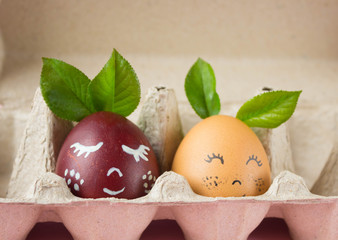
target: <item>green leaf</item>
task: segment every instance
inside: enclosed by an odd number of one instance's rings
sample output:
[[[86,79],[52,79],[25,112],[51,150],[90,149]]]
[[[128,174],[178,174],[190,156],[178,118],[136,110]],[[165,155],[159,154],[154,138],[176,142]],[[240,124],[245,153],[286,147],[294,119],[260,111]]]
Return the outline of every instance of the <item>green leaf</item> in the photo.
[[[43,58],[43,65],[41,74],[40,85],[41,91],[45,101],[53,113],[57,115],[58,117],[72,121],[79,121],[93,112],[93,107],[87,93],[90,79],[78,69],[60,60],[48,58]]]
[[[91,98],[96,111],[111,111],[126,117],[134,111],[139,103],[140,99],[140,85],[136,74],[127,60],[126,60],[114,49],[111,57],[97,76],[92,81],[89,86]]]
[[[216,91],[216,81],[214,73],[212,67],[206,62],[200,58],[193,64],[186,77],[185,82],[185,91],[188,99],[191,105],[197,114],[203,119],[213,115],[217,115],[220,110],[220,100],[218,95]]]
[[[246,123],[250,127],[275,128],[277,127],[289,119],[292,115],[295,109],[300,95],[302,91],[273,91],[271,92],[267,92],[257,96],[246,102],[239,110],[236,117]]]

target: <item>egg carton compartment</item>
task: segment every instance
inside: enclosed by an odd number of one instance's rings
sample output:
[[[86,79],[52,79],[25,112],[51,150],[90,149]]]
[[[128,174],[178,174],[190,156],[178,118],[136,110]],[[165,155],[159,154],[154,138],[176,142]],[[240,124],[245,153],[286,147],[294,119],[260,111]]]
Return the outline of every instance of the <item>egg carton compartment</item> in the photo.
[[[139,113],[138,125],[145,133],[154,147],[162,172],[151,191],[146,196],[130,200],[114,198],[90,199],[78,198],[71,193],[64,179],[53,173],[57,156],[63,141],[74,124],[58,118],[50,111],[44,102],[39,88],[36,92],[28,120],[14,164],[6,198],[0,198],[0,239],[25,239],[37,222],[62,222],[75,240],[98,239],[114,239],[137,240],[152,220],[167,219],[175,220],[182,230],[186,240],[225,239],[247,239],[251,232],[267,217],[276,217],[284,219],[289,228],[291,237],[296,240],[309,239],[336,239],[338,235],[338,199],[336,195],[337,173],[337,153],[335,147],[313,189],[329,197],[317,195],[310,192],[303,178],[291,172],[293,167],[290,158],[290,145],[287,133],[287,123],[274,130],[256,130],[267,152],[274,178],[272,184],[267,192],[261,196],[240,198],[233,197],[225,198],[211,198],[195,194],[184,177],[171,171],[170,166],[175,150],[183,136],[179,112],[174,90],[163,87],[154,87],[150,89]],[[280,151],[277,156],[274,151]]]

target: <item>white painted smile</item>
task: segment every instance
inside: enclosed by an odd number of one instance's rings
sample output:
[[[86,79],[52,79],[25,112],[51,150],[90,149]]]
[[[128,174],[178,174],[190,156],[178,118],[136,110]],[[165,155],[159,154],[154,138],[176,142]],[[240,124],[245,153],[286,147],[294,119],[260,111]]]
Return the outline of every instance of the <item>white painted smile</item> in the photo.
[[[107,188],[103,188],[103,192],[104,192],[112,196],[118,195],[118,194],[122,193],[125,189],[125,188],[124,186],[121,190],[115,191],[111,190]],[[120,169],[116,168],[117,167],[113,167],[109,169],[107,173],[107,177],[109,177],[112,173],[117,172],[119,176],[120,177],[124,176],[123,175]]]

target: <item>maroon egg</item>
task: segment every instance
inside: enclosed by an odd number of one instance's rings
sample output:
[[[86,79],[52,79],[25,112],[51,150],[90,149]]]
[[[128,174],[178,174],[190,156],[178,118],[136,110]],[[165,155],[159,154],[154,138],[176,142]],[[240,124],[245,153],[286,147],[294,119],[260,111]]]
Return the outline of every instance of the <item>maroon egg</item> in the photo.
[[[97,112],[85,118],[74,127],[67,137],[60,151],[57,161],[56,172],[59,176],[63,177],[74,195],[85,198],[91,198],[112,197],[132,199],[146,195],[154,184],[159,175],[159,169],[154,152],[149,142],[141,130],[134,124],[124,117],[114,113],[108,112]]]

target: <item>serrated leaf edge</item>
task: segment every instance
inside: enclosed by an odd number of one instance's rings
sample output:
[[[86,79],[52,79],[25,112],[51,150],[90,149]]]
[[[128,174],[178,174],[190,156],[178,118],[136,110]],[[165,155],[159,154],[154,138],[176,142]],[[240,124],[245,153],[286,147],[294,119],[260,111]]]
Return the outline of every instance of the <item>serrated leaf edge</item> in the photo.
[[[238,111],[236,115],[236,119],[237,118],[245,123],[250,127],[254,127],[271,128],[275,128],[279,126],[285,122],[290,119],[294,112],[298,103],[299,97],[302,92],[302,90],[296,91],[292,91],[278,90],[276,91],[272,91],[263,93],[255,96],[243,104]],[[296,100],[293,107],[289,117],[285,120],[280,122],[277,124],[272,124],[268,126],[263,124],[258,124],[260,125],[255,124],[251,125],[250,122],[246,121],[252,119],[251,117],[244,118],[244,119],[239,116],[240,114],[243,115],[245,115],[242,113],[241,112],[242,108],[248,103],[254,101],[255,101],[255,99],[262,97],[262,95],[274,93],[274,92],[278,92],[295,93],[295,95],[290,95],[290,97],[296,97]],[[261,109],[262,114],[264,113],[263,109],[262,111]],[[258,115],[257,117],[253,117],[259,119]],[[251,114],[244,114],[246,115],[250,115]]]
[[[65,120],[78,122],[78,120],[71,118],[66,117],[54,112],[56,110],[52,110],[55,108],[50,104],[50,102],[48,98],[45,94],[46,93],[44,84],[42,84],[42,77],[43,69],[45,65],[45,60],[56,60],[62,62],[71,66],[75,68],[82,73],[87,77],[82,71],[72,65],[65,62],[61,60],[53,58],[50,58],[42,57],[43,65],[42,70],[40,74],[40,90],[43,98],[46,104],[53,114],[59,118]],[[78,98],[79,97],[74,94],[77,99],[79,99],[80,102],[82,102],[84,106],[85,106],[88,111],[92,113],[92,112],[85,103],[83,103],[82,100]],[[89,85],[90,84],[88,84],[87,89]],[[64,114],[67,115],[69,114]],[[87,100],[87,97],[86,98]]]
[[[195,112],[200,118],[204,119],[213,115],[215,115],[219,114],[221,106],[219,96],[216,90],[216,79],[213,68],[212,67],[210,64],[201,58],[199,57],[195,62],[190,68],[187,75],[186,75],[184,87],[186,95],[191,106]],[[213,114],[211,114],[211,113],[206,100],[206,96],[205,92],[204,85],[202,85],[203,91],[203,99],[202,101],[206,107],[206,115],[203,114],[198,111],[194,103],[193,105],[189,97],[190,93],[188,95],[187,86],[187,80],[188,76],[191,76],[192,72],[191,72],[193,68],[197,65],[202,64],[200,63],[205,63],[211,68],[212,74],[215,80],[215,87],[214,92],[213,94],[217,96],[217,99],[219,103],[219,108],[217,109],[217,113]]]

